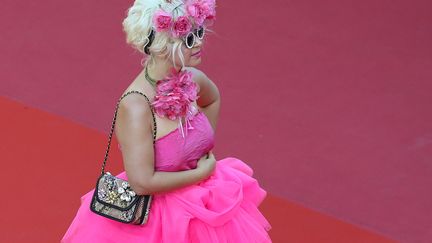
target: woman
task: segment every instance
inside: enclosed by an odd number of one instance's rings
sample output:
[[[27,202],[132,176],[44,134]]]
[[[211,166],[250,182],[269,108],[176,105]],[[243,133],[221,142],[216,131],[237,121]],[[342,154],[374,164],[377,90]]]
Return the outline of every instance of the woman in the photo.
[[[116,176],[127,180],[135,193],[139,195],[154,195],[147,223],[143,225],[133,225],[121,223],[98,215],[90,211],[90,206],[93,190],[82,196],[79,210],[68,230],[61,242],[212,242],[248,242],[271,242],[267,232],[271,227],[267,221],[257,208],[267,194],[252,176],[252,169],[239,159],[230,157],[217,161],[211,151],[213,147],[220,102],[219,92],[215,84],[202,72],[194,67],[200,63],[205,32],[215,19],[215,0],[193,0],[189,1],[175,0],[136,0],[123,23],[128,43],[141,52],[147,55],[143,70],[124,92],[124,96],[119,105],[115,131],[122,153],[125,171]],[[153,131],[155,127],[157,136],[153,146]],[[138,91],[148,97],[151,103],[142,95],[129,91]],[[153,122],[153,114],[156,122],[156,128]]]

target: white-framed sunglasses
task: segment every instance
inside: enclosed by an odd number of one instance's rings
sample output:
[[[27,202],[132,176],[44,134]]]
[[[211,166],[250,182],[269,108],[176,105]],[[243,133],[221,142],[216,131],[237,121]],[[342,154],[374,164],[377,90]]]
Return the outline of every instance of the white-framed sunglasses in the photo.
[[[205,34],[206,29],[202,26],[201,26],[196,29],[190,32],[184,37],[182,39],[188,49],[192,49],[195,44],[196,40],[195,38],[202,40]]]

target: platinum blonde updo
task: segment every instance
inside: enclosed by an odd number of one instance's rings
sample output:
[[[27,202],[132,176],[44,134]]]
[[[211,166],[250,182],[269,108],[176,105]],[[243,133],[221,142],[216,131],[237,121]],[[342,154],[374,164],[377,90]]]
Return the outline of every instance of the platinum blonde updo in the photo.
[[[174,18],[181,16],[186,14],[184,8],[179,6],[184,3],[182,0],[173,0],[169,1],[163,0],[135,0],[133,5],[127,10],[127,17],[122,21],[123,30],[126,34],[126,42],[141,53],[145,54],[144,49],[145,45],[149,42],[149,35],[153,25],[153,18],[157,10],[162,8],[171,13]],[[182,40],[177,38],[173,38],[166,33],[162,32],[154,32],[155,34],[154,38],[148,50],[150,54],[146,59],[144,63],[140,63],[144,66],[147,65],[150,60],[153,60],[153,55],[161,55],[168,59],[170,55],[175,67],[175,57],[177,52],[183,67],[184,65],[184,56],[181,48],[183,44]]]

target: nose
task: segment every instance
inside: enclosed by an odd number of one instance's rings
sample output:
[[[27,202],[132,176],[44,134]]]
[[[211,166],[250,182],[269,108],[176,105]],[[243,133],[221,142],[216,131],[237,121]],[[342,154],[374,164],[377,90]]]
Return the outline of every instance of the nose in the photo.
[[[203,41],[203,40],[198,39],[200,38],[195,37],[195,46],[200,47],[202,45]]]

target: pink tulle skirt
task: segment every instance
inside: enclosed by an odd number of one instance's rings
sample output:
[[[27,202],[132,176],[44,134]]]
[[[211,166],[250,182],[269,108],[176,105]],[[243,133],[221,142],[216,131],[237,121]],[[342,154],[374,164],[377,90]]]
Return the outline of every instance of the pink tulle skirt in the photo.
[[[218,161],[213,175],[206,180],[197,184],[166,193],[154,195],[147,224],[141,226],[124,224],[98,215],[89,210],[93,190],[81,197],[81,205],[72,223],[63,238],[61,242],[91,243],[148,242],[166,243],[193,242],[206,243],[231,242],[235,243],[272,242],[267,232],[271,227],[269,223],[257,208],[267,194],[252,176],[253,170],[239,159],[229,157]],[[124,171],[118,176],[127,179]]]

